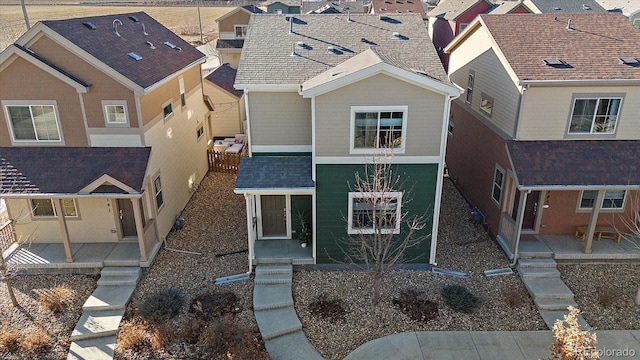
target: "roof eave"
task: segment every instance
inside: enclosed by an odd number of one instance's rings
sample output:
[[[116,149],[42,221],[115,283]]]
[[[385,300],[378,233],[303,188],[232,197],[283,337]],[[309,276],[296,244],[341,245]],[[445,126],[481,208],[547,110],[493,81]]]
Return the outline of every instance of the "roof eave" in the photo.
[[[298,91],[301,84],[264,84],[242,83],[234,83],[234,88],[237,90],[263,91],[265,92],[274,91]]]
[[[578,86],[592,86],[597,85],[601,86],[612,85],[640,85],[640,79],[571,79],[567,80],[555,79],[546,79],[542,80],[519,80],[517,85],[524,86],[565,86],[569,85]]]
[[[204,55],[188,65],[177,71],[167,76],[153,84],[146,87],[142,89],[142,93],[147,93],[167,82],[178,74],[181,73],[187,69],[189,69],[194,66],[206,62],[207,57],[208,56]]]

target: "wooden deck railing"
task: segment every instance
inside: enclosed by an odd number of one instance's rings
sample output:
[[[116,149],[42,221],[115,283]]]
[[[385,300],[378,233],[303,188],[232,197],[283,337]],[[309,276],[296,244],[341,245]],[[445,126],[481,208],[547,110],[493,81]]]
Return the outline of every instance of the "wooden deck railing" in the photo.
[[[238,171],[241,155],[240,153],[233,153],[221,152],[212,150],[208,150],[209,170],[214,172],[229,173],[237,173]]]
[[[16,242],[15,235],[11,219],[0,226],[0,253],[1,253],[8,249],[12,245]]]
[[[517,233],[516,228],[516,223],[508,213],[503,212],[501,215],[501,219],[498,233],[504,240],[508,245],[511,252],[515,251],[515,246]]]

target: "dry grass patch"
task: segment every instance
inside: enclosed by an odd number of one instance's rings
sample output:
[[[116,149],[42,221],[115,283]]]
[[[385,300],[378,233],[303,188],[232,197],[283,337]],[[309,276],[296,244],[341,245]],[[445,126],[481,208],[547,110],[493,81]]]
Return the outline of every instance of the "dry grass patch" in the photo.
[[[12,353],[16,353],[20,347],[20,338],[21,338],[19,330],[15,327],[10,325],[7,321],[4,321],[0,327],[0,353],[5,352]]]
[[[44,328],[37,326],[35,327],[29,328],[23,331],[21,340],[20,341],[20,346],[23,351],[28,354],[40,356],[48,352],[51,347],[53,340],[51,336],[47,332]]]
[[[34,291],[38,294],[38,301],[41,306],[56,314],[62,313],[65,310],[72,304],[74,298],[75,292],[67,286],[63,284],[58,284],[53,287],[48,289],[39,289]]]
[[[117,350],[143,351],[151,347],[150,329],[148,324],[144,320],[139,317],[135,317],[129,320],[123,321],[120,325],[117,340]]]

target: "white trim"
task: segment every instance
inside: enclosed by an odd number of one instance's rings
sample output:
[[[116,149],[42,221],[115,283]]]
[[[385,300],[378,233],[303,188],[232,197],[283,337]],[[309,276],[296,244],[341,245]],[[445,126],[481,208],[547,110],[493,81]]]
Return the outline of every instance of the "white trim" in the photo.
[[[353,200],[357,198],[371,198],[375,197],[396,198],[396,220],[394,229],[380,229],[380,233],[385,234],[400,234],[400,228],[402,209],[402,192],[386,192],[382,194],[370,192],[348,192],[348,226],[347,230],[348,234],[377,234],[374,223],[371,228],[353,228]]]
[[[101,103],[103,110],[104,121],[106,127],[129,127],[130,123],[128,113],[128,109],[126,100],[102,100]],[[110,106],[122,106],[124,110],[125,121],[124,123],[112,122],[108,122],[108,116],[107,107]]]
[[[538,86],[600,86],[633,85],[640,85],[640,79],[583,79],[567,80],[547,79],[545,80],[519,80],[516,85],[525,86],[531,86],[529,85]]]
[[[252,136],[251,129],[250,114],[249,101],[248,96],[249,98],[249,89],[245,88],[246,89],[243,89],[244,94],[243,94],[245,105],[245,115],[246,119],[245,119],[247,128],[246,130],[247,134],[248,156],[252,158],[253,152]]]
[[[276,188],[248,188],[244,189],[234,189],[234,193],[239,194],[267,195],[281,195],[285,193],[289,195],[311,195],[315,194],[315,188],[300,188],[296,189]]]
[[[248,31],[248,24],[234,24],[234,38],[237,39],[245,39]],[[245,30],[243,31],[240,32],[245,34],[242,36],[238,36],[238,31],[237,33],[238,28],[243,29]]]
[[[490,196],[493,202],[500,208],[501,201],[503,197],[504,193],[504,189],[506,174],[505,170],[497,163],[496,162],[495,166],[492,179],[491,187]],[[499,171],[502,175],[500,187],[500,198],[497,200],[495,199],[493,194],[494,190],[494,186],[496,185],[496,171]]]
[[[315,264],[317,261],[317,234],[316,236],[317,228],[317,210],[316,205],[317,207],[316,195],[315,190],[312,195],[312,250],[312,256]]]
[[[92,193],[88,194],[76,193],[5,193],[2,194],[3,198],[21,199],[38,198],[78,198],[82,197],[91,198],[112,198],[116,197],[121,198],[138,198],[142,197],[143,193],[126,193],[128,194],[120,193]]]
[[[314,158],[316,164],[371,164],[371,156],[362,155],[360,156],[331,157],[318,156]],[[398,164],[439,164],[442,160],[441,156],[394,156],[391,161],[391,163]]]
[[[169,120],[174,115],[175,111],[173,104],[173,100],[171,97],[171,99],[162,104],[161,111],[163,115],[163,119],[165,122]],[[165,114],[164,109],[169,106],[170,104],[171,106],[171,111],[169,114]]]
[[[145,143],[145,131],[144,127],[142,114],[141,110],[140,99],[141,95],[135,94],[134,95],[136,110],[136,112],[138,127],[140,131],[141,145],[142,146],[146,146]]]
[[[247,84],[235,83],[233,87],[237,90],[245,90],[245,92],[249,90],[257,92],[284,92],[282,91],[298,92],[300,85],[298,84]]]
[[[281,236],[276,235],[274,236],[265,236],[263,232],[263,228],[262,221],[263,220],[262,213],[261,196],[257,195],[256,205],[257,211],[257,221],[258,239],[291,239],[292,232],[291,223],[291,194],[284,194],[283,195],[281,191],[279,194],[264,194],[262,195],[277,196],[285,196],[285,230],[286,234]]]
[[[312,181],[316,182],[316,162],[317,164],[316,155],[316,99],[315,95],[311,99],[311,111],[312,129],[311,127],[312,135],[311,139],[312,141],[311,147],[312,171]],[[315,252],[315,245],[314,250]],[[315,254],[314,257],[315,260]]]
[[[227,18],[241,10],[245,12],[250,15],[252,14],[254,14],[241,6],[237,6],[236,8],[219,17],[215,19],[215,22],[219,23],[221,21]]]
[[[599,208],[600,212],[624,212],[626,205],[627,196],[628,192],[626,189],[607,189],[609,190],[604,190],[604,194]],[[606,207],[608,208],[603,207],[604,203],[606,199],[606,193],[609,191],[624,191],[622,206],[620,207]],[[581,207],[582,199],[583,201],[584,191],[596,191],[596,197],[594,200],[594,204],[597,199],[597,190],[582,190],[581,189],[576,208],[576,213],[591,213],[594,207]]]
[[[78,193],[83,193],[88,194],[95,190],[100,186],[106,183],[115,186],[128,193],[137,193],[137,191],[129,186],[114,178],[106,174],[104,174],[97,179],[93,181],[80,190]]]
[[[183,75],[182,75],[178,78],[179,84],[180,100],[181,108],[187,107],[186,106],[186,100],[187,98],[185,88]],[[184,98],[184,104],[182,104],[183,100]]]
[[[404,154],[406,145],[407,133],[408,105],[398,105],[394,106],[350,106],[350,154],[375,154],[386,149],[377,147],[379,141],[380,125],[380,112],[403,112],[402,127],[401,143],[400,147],[393,147],[391,149],[394,154]],[[358,112],[378,112],[376,142],[376,147],[368,148],[355,148],[355,114]]]
[[[289,153],[296,152],[303,152],[312,153],[312,145],[255,145],[252,150],[256,153],[275,152]]]
[[[91,141],[91,137],[89,133],[89,129],[84,100],[82,93],[78,93],[80,105],[81,113],[82,113],[83,121],[85,129],[85,133],[87,138],[87,144],[90,148],[92,146]]]
[[[164,186],[162,185],[162,181],[160,171],[159,171],[151,177],[151,191],[152,189],[154,207],[156,210],[156,215],[165,207],[167,200],[164,193]],[[157,190],[155,182],[157,178],[160,182],[160,191]],[[162,204],[158,204],[158,194],[160,194],[162,198]]]
[[[0,103],[4,109],[4,113],[11,139],[12,145],[30,144],[57,144],[64,145],[65,143],[56,100],[2,100]],[[59,136],[59,140],[41,140],[37,139],[37,133],[31,108],[33,106],[49,106],[53,107],[57,130]],[[16,140],[12,122],[8,109],[8,107],[29,107],[31,117],[31,121],[36,139],[30,140]]]
[[[58,217],[56,207],[54,202],[54,198],[37,198],[33,198],[27,199],[31,212],[31,217],[35,220],[50,219],[54,219]],[[34,212],[35,208],[33,205],[33,200],[49,200],[51,203],[53,211],[53,215],[36,215]],[[79,219],[80,217],[76,200],[75,198],[66,198],[61,200],[70,200],[73,202],[74,208],[76,215],[65,215],[63,214],[65,218],[74,219]],[[64,205],[63,208],[64,211]]]
[[[595,94],[589,98],[589,94],[574,94],[572,107],[569,116],[566,135],[612,135],[616,134],[620,118],[620,115],[625,96],[621,95],[599,96]],[[618,108],[615,117],[615,123],[612,131],[606,132],[594,132],[594,126],[596,123],[599,108],[602,100],[619,100]],[[571,129],[573,117],[576,110],[576,104],[578,100],[596,100],[596,104],[592,115],[591,116],[590,129],[588,132],[580,131],[576,131],[572,132]],[[599,116],[609,116],[608,114]],[[610,102],[609,106],[611,106]]]

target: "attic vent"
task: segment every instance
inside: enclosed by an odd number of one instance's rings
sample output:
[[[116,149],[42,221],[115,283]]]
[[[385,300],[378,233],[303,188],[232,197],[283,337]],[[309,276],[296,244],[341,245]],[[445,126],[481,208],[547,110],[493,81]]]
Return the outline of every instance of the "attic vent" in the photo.
[[[117,25],[122,25],[122,23],[119,19],[115,19],[112,24],[113,30],[115,34],[119,37],[121,37],[117,29]]]
[[[82,24],[87,28],[91,30],[96,30],[96,26],[91,22],[83,22]]]
[[[559,7],[554,7],[553,10],[559,11],[562,9]]]
[[[396,3],[399,4],[405,4],[401,1],[396,0]]]
[[[139,19],[135,16],[131,15],[133,16],[129,16],[128,18],[135,23],[138,23],[139,21]]]
[[[564,61],[559,59],[554,59],[550,58],[548,59],[543,59],[543,62],[548,66],[558,68],[565,68],[570,67],[569,64]]]
[[[587,11],[592,9],[591,8],[590,6],[586,4],[582,4],[582,6],[583,10]]]
[[[389,19],[389,17],[384,15],[380,15],[379,18],[379,20],[386,21],[390,20]],[[382,9],[380,10],[384,10],[386,9]]]
[[[392,4],[392,2],[388,0],[385,0],[385,3],[388,4]]]
[[[428,77],[429,75],[425,72],[421,70],[415,69],[410,69],[414,72],[419,75],[426,76]]]
[[[619,60],[620,60],[622,64],[634,66],[640,65],[640,61],[638,59],[630,57],[620,57]]]
[[[385,11],[388,9],[384,8],[380,8],[381,11]],[[385,20],[386,22],[386,19],[383,19],[381,16],[381,20]]]
[[[150,46],[151,49],[156,49],[156,48],[150,41],[146,41],[146,43],[149,47]]]
[[[403,35],[398,32],[393,32],[393,38],[396,39],[405,40],[409,39],[407,37]]]
[[[411,0],[410,0],[405,1],[409,4],[412,4],[415,3]]]
[[[304,42],[302,41],[298,41],[296,44],[298,47],[303,48],[306,46]]]
[[[172,49],[176,49],[178,47],[172,43],[168,41],[165,41],[164,44]]]
[[[375,43],[375,42],[365,38],[361,38],[361,42],[369,45],[377,45],[377,43]]]
[[[335,47],[333,46],[328,46],[327,48],[328,52],[332,52],[331,53],[335,52]]]
[[[127,55],[136,61],[138,61],[142,59],[142,56],[139,55],[134,52],[129,52]]]

